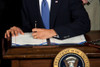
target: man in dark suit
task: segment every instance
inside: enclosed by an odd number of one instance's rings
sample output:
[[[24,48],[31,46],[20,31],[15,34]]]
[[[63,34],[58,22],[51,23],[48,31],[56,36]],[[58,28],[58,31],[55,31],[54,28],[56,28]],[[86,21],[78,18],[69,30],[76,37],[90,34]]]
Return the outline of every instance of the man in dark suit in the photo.
[[[5,35],[5,39],[6,38],[10,36],[9,34],[10,32],[13,36],[18,34],[19,33],[24,34],[24,32],[33,32],[33,34],[32,34],[34,38],[39,39],[45,39],[53,37],[56,37],[60,39],[68,38],[82,34],[83,34],[87,33],[90,29],[90,21],[87,13],[82,4],[82,1],[80,0],[51,0],[51,3],[49,3],[50,17],[49,21],[50,27],[49,29],[45,29],[45,27],[43,23],[43,21],[41,17],[41,11],[40,4],[40,0],[23,0],[22,3],[22,11],[21,9],[22,17],[22,26],[20,27],[16,26],[12,27],[6,31]],[[34,27],[36,26],[37,28]]]

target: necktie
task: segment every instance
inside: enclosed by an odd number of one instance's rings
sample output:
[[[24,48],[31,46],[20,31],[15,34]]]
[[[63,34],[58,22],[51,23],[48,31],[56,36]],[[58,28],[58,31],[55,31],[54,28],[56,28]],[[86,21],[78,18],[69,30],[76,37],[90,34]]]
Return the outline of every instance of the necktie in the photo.
[[[46,29],[49,29],[49,9],[48,2],[46,0],[42,0],[41,11],[41,15],[43,22],[44,25]]]

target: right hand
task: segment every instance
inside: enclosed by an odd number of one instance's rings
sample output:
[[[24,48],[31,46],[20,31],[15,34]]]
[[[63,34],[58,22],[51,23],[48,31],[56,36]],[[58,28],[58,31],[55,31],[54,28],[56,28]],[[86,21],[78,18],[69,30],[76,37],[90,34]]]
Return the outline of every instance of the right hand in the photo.
[[[24,32],[18,27],[14,26],[12,27],[5,32],[5,38],[9,38],[10,36],[10,32],[12,36],[17,36],[19,34],[17,33],[24,34]]]

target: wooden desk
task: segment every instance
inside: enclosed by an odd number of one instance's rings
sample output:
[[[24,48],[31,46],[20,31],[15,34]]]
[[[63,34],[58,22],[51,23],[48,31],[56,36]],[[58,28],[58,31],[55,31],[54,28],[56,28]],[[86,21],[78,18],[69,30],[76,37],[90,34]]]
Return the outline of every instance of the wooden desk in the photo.
[[[13,48],[9,48],[6,52],[3,52],[3,58],[6,59],[10,59],[12,63],[11,62],[12,66],[13,67],[53,67],[53,61],[55,57],[58,53],[60,51],[66,48],[72,47],[77,48],[81,50],[86,53],[87,56],[89,57],[90,63],[91,66],[89,67],[99,67],[100,65],[100,49],[93,47],[87,46],[83,45],[85,46],[49,46],[33,47],[23,47]],[[96,40],[96,39],[100,39],[100,31],[94,31],[87,33],[86,36],[87,41]],[[4,51],[4,49],[2,50]]]

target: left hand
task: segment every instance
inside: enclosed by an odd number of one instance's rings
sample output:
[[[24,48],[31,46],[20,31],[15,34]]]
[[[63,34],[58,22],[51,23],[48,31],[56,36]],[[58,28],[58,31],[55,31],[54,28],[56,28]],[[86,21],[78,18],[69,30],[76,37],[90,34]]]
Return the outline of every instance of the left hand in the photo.
[[[83,2],[83,4],[87,4],[88,2],[88,0],[82,0]]]
[[[55,31],[52,29],[45,29],[37,28],[33,28],[32,31],[33,32],[32,35],[35,39],[45,39],[50,38],[57,35]]]

